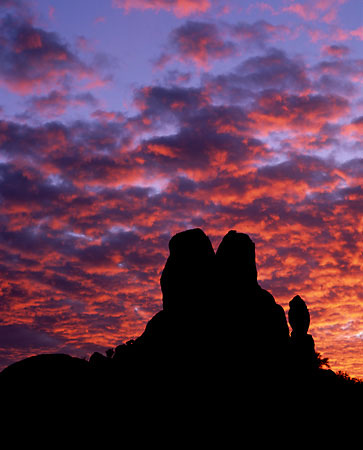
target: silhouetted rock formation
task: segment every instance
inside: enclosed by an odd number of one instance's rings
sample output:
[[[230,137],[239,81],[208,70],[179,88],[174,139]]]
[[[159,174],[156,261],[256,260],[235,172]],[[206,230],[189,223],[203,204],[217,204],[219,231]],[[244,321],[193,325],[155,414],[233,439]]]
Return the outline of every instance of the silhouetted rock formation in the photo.
[[[231,230],[223,239],[216,252],[216,273],[219,310],[216,319],[219,323],[233,350],[233,354],[240,354],[239,363],[247,370],[252,367],[264,377],[268,373],[272,374],[280,370],[285,360],[289,336],[288,326],[283,308],[276,303],[272,295],[260,287],[257,281],[257,272],[255,260],[255,246],[248,235]]]
[[[177,316],[190,316],[191,313],[197,316],[202,320],[205,313],[210,306],[211,296],[213,292],[211,282],[213,279],[214,261],[215,255],[212,245],[209,239],[201,229],[191,229],[177,234],[170,239],[169,246],[170,254],[163,269],[160,281],[163,298],[163,310]]]
[[[318,369],[316,362],[315,346],[313,337],[307,333],[310,323],[310,315],[307,306],[300,296],[295,296],[289,303],[290,308],[288,314],[289,322],[292,328],[290,343],[290,362],[295,376],[306,376],[308,372],[312,373]]]
[[[127,396],[133,397],[137,391],[143,395],[153,392],[163,399],[200,398],[204,395],[215,402],[220,398],[228,398],[247,391],[253,386],[255,393],[264,386],[280,395],[278,387],[322,386],[328,378],[331,386],[337,379],[332,371],[325,371],[320,368],[312,336],[308,334],[310,315],[305,303],[298,295],[291,300],[288,315],[292,331],[290,337],[284,309],[275,300],[271,294],[258,285],[255,258],[255,246],[249,236],[232,230],[225,235],[215,254],[209,239],[201,229],[192,229],[177,234],[170,239],[169,248],[170,252],[160,279],[163,308],[147,324],[143,333],[137,338],[108,351],[106,356],[97,352],[87,361],[65,355],[40,355],[11,365],[0,374],[0,387],[3,392],[15,385],[29,391],[30,385],[37,393],[61,388],[66,391],[87,393],[110,385],[118,387],[112,395],[119,393],[124,401]]]
[[[292,328],[292,336],[298,337],[302,337],[306,335],[308,331],[310,323],[310,315],[307,307],[305,303],[301,297],[297,295],[289,303],[289,310],[288,314],[289,322]]]
[[[16,380],[23,383],[28,381],[30,385],[35,380],[41,378],[43,382],[51,378],[59,381],[63,379],[74,381],[74,375],[79,375],[81,380],[84,377],[89,369],[89,365],[87,361],[82,359],[72,357],[66,354],[43,354],[30,357],[15,363],[4,369],[2,373],[4,376],[13,377],[20,377]],[[27,378],[23,378],[23,371],[27,372]]]
[[[40,405],[45,402],[49,405],[53,405],[61,399],[68,400],[72,398],[75,403],[83,400],[91,375],[91,369],[89,363],[85,360],[64,354],[41,354],[24,359],[11,365],[3,370],[0,374],[0,394],[3,406],[7,404],[6,402],[9,398],[14,402],[14,406],[18,406],[32,402],[39,402]]]
[[[163,310],[150,320],[143,334],[135,341],[135,345],[147,345],[160,348],[166,345],[180,352],[187,347],[189,353],[203,338],[207,337],[211,311],[215,309],[215,295],[213,283],[215,255],[211,242],[201,229],[193,229],[179,233],[172,237],[169,244],[170,254],[161,275],[160,282],[162,294]]]

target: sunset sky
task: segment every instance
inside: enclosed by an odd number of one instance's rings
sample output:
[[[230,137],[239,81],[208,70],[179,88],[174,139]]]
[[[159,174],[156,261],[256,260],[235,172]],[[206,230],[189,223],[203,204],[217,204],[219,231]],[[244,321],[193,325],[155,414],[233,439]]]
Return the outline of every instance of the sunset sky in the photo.
[[[141,334],[148,320],[162,307],[159,277],[168,255],[168,241],[174,233],[199,226],[209,236],[215,249],[230,228],[250,235],[256,246],[259,282],[288,313],[288,303],[297,293],[305,300],[312,316],[310,329],[318,352],[329,358],[332,370],[344,370],[351,376],[363,378],[363,93],[363,5],[361,0],[279,0],[266,2],[239,0],[0,0],[0,370],[11,363],[34,354],[60,352],[87,358],[95,351],[105,351]]]

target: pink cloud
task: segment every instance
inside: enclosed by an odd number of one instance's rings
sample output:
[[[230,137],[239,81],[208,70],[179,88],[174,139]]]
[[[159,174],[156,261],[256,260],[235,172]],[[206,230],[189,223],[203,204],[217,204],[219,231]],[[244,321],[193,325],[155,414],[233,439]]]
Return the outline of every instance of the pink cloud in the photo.
[[[326,55],[334,57],[341,58],[348,55],[350,53],[350,49],[347,47],[343,45],[331,45],[327,46],[323,46],[322,53]]]
[[[101,121],[101,122],[106,121],[111,121],[124,122],[126,119],[124,115],[120,112],[110,111],[105,111],[99,109],[95,111],[90,115],[94,118]]]
[[[352,134],[361,139],[362,141],[363,133],[363,116],[361,116],[352,121],[351,123],[344,126],[342,131],[344,135],[348,135]]]
[[[211,2],[208,0],[113,0],[113,6],[117,8],[121,8],[126,10],[137,9],[145,10],[150,9],[158,11],[161,10],[171,11],[178,17],[183,17],[198,13],[205,13],[211,6]]]
[[[329,35],[324,31],[318,28],[311,28],[310,25],[307,29],[307,32],[312,42],[315,43],[321,40],[324,40],[329,38]]]
[[[93,107],[97,106],[98,102],[94,96],[90,93],[70,94],[71,93],[54,90],[44,96],[35,96],[28,98],[26,102],[28,106],[26,113],[29,114],[38,114],[43,117],[52,118],[62,115],[69,108],[84,106],[88,106]]]
[[[49,12],[48,10],[49,17],[50,19],[54,19],[55,9],[55,7],[51,5],[50,7],[49,5]]]
[[[348,0],[319,0],[318,2],[314,2],[310,0],[308,0],[303,3],[294,3],[290,5],[283,8],[282,11],[296,14],[306,21],[314,21],[318,20],[329,24],[335,22],[336,22],[338,15],[340,6]]]
[[[363,40],[363,26],[359,28],[357,28],[357,29],[350,32],[351,35],[361,40]]]
[[[233,37],[236,39],[245,41],[248,45],[259,46],[264,46],[268,42],[280,40],[285,40],[288,38],[292,38],[294,34],[290,28],[284,25],[273,25],[263,20],[261,20],[252,24],[243,22],[238,23],[231,27],[230,31]]]
[[[294,33],[287,27],[283,25],[273,25],[265,21],[260,21],[250,24],[249,23],[239,22],[233,25],[223,25],[206,22],[189,21],[175,29],[170,34],[166,50],[160,56],[155,63],[155,68],[162,69],[167,65],[178,60],[184,63],[191,61],[200,68],[209,69],[211,65],[214,61],[225,59],[238,54],[242,47],[246,49],[266,47],[267,43],[294,37]]]
[[[4,85],[14,92],[25,94],[36,91],[41,92],[49,86],[60,85],[64,82],[64,77],[70,76],[76,79],[97,79],[98,77],[95,70],[80,60],[77,55],[72,52],[68,45],[64,44],[57,35],[35,27],[30,23],[8,15],[3,20],[0,35],[3,44],[0,50],[0,84]]]
[[[106,18],[103,16],[99,16],[95,18],[94,23],[96,24],[100,23],[104,23],[106,22]]]
[[[250,13],[252,10],[257,9],[260,11],[265,12],[267,11],[274,15],[276,15],[280,13],[271,6],[271,5],[264,2],[255,2],[257,3],[252,3],[247,9],[247,13]]]
[[[204,22],[189,21],[172,31],[169,37],[168,50],[160,56],[155,65],[157,67],[162,68],[168,63],[176,59],[184,63],[191,61],[199,67],[204,69],[208,69],[213,61],[230,57],[236,53],[236,46],[233,42],[226,40],[222,31],[215,24]]]
[[[333,36],[334,41],[338,42],[342,42],[356,38],[363,41],[363,27],[358,28],[354,30],[347,30],[335,25],[331,25],[329,30],[325,31],[319,28],[313,28],[309,25],[310,26],[305,29],[310,36],[312,42],[317,42],[321,40],[331,41]]]
[[[68,106],[68,101],[67,96],[58,91],[52,91],[46,96],[42,97],[34,98],[30,100],[30,106],[32,110],[38,113],[48,115],[48,117],[52,117],[57,116],[63,114]]]
[[[305,20],[309,21],[314,20],[316,19],[318,15],[316,11],[310,7],[310,5],[298,3],[295,3],[285,8],[284,7],[283,11],[297,14]]]

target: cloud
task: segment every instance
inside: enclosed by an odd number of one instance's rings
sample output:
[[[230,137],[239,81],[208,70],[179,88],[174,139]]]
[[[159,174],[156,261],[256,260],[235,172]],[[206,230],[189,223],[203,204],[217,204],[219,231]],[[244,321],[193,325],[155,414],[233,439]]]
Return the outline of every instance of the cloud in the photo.
[[[359,40],[363,40],[363,26],[361,27],[360,27],[354,30],[350,31],[351,36],[358,38]]]
[[[104,23],[106,22],[106,18],[103,16],[97,16],[94,20],[94,24]]]
[[[316,12],[312,11],[311,8],[300,3],[295,3],[292,5],[288,6],[284,8],[284,11],[296,14],[306,20],[311,20],[316,19],[317,15]]]
[[[252,24],[241,22],[233,25],[225,23],[216,23],[193,21],[189,20],[184,24],[176,28],[170,33],[166,49],[155,62],[155,66],[160,69],[174,61],[179,61],[184,63],[193,62],[198,68],[208,69],[213,62],[238,55],[242,49],[249,52],[253,48],[264,48],[267,43],[294,37],[288,26],[280,25],[275,26],[265,21],[259,21]]]
[[[72,95],[68,93],[54,90],[47,95],[43,96],[33,96],[27,98],[26,103],[28,106],[26,114],[32,114],[36,113],[48,118],[53,118],[61,115],[70,107],[84,106],[95,107],[98,105],[98,101],[90,92]]]
[[[310,25],[306,27],[306,31],[307,31],[311,38],[312,42],[316,42],[320,40],[331,41],[331,36],[334,36],[334,42],[344,42],[350,40],[356,39],[363,40],[363,26],[352,30],[343,28],[335,24],[331,24],[326,32],[322,29],[318,27],[313,27]]]
[[[155,116],[172,113],[173,115],[182,116],[187,116],[191,112],[201,108],[209,103],[209,98],[201,89],[195,88],[186,88],[174,86],[168,88],[160,86],[146,86],[134,92],[134,100],[136,105],[140,108],[144,115],[149,114]]]
[[[167,177],[174,173],[181,174],[186,173],[191,179],[200,180],[212,177],[223,171],[232,172],[240,170],[242,171],[244,167],[256,155],[264,156],[266,150],[263,144],[257,140],[242,138],[228,132],[234,128],[226,121],[229,126],[225,129],[222,124],[220,130],[212,131],[212,123],[205,130],[197,132],[199,125],[206,123],[204,117],[195,117],[195,128],[185,128],[178,134],[166,137],[154,138],[144,142],[137,155],[144,160],[149,167]],[[217,120],[216,116],[208,116],[209,120]]]
[[[318,20],[328,24],[332,23],[336,21],[339,13],[339,10],[342,4],[346,3],[347,0],[320,0],[317,2],[313,2],[309,0],[302,3],[294,3],[291,5],[284,7],[282,11],[295,14],[306,21],[316,21]]]
[[[101,122],[107,121],[111,121],[124,122],[125,120],[125,116],[119,111],[107,111],[100,109],[96,109],[91,115],[92,117],[100,121]]]
[[[363,59],[343,58],[339,59],[335,58],[336,59],[323,60],[311,68],[311,71],[314,78],[317,79],[320,86],[324,86],[324,80],[327,81],[326,86],[332,85],[336,84],[336,92],[342,91],[344,93],[344,89],[348,89],[347,94],[351,93],[354,94],[357,88],[357,81],[363,76]]]
[[[18,325],[14,324],[12,325],[0,325],[0,336],[2,344],[2,347],[17,348],[38,350],[51,347],[55,347],[59,345],[59,340],[51,336],[47,333],[34,329],[32,329],[24,325]]]
[[[53,6],[49,6],[48,13],[50,19],[52,20],[54,19],[55,11],[55,7]]]
[[[220,101],[248,105],[256,98],[256,93],[265,90],[274,89],[285,94],[289,93],[300,96],[311,95],[315,92],[323,94],[337,94],[350,97],[357,93],[356,80],[361,76],[361,61],[347,58],[334,58],[320,61],[317,65],[308,68],[303,59],[289,56],[284,52],[275,48],[268,48],[257,56],[249,57],[229,72],[225,72],[219,75],[205,74],[203,80],[206,92],[212,101]],[[342,52],[348,54],[348,49],[337,47]],[[337,51],[333,45],[333,48],[325,51]]]
[[[346,46],[342,45],[331,45],[327,46],[323,46],[322,53],[326,55],[338,58],[341,58],[348,55],[350,53],[350,49]]]
[[[27,101],[30,110],[38,113],[45,114],[49,117],[55,116],[63,114],[68,106],[68,101],[67,96],[58,91],[53,90],[46,96],[40,96],[29,98]]]
[[[178,17],[183,17],[198,13],[204,13],[211,8],[211,4],[210,0],[113,0],[112,3],[113,7],[125,9],[127,12],[132,9],[136,9],[145,10],[149,9],[157,11],[162,10],[173,12]]]
[[[323,125],[329,121],[334,121],[342,117],[349,112],[349,102],[343,97],[335,95],[310,95],[300,96],[283,94],[277,91],[268,90],[261,93],[255,103],[255,108],[249,113],[249,119],[253,121],[258,128],[265,133],[280,129],[317,132]]]
[[[236,68],[229,76],[233,84],[237,84],[246,88],[257,90],[274,88],[293,92],[306,92],[310,87],[311,83],[308,77],[306,68],[303,62],[289,58],[285,53],[280,50],[274,49],[268,49],[264,55],[252,57],[247,59]],[[227,74],[226,79],[227,83],[228,76]]]
[[[2,0],[2,6],[3,10],[0,12],[0,16],[3,16],[9,13],[12,13],[23,20],[30,21],[33,19],[33,13],[32,9],[28,3],[21,0]]]
[[[247,12],[249,13],[255,9],[257,9],[260,11],[265,12],[267,11],[274,15],[278,14],[277,10],[276,10],[270,5],[264,2],[255,2],[257,3],[253,3],[247,8]]]
[[[186,23],[175,29],[169,34],[168,51],[162,54],[156,63],[157,67],[161,68],[167,63],[175,58],[185,63],[191,61],[199,67],[207,69],[213,61],[230,57],[236,53],[236,46],[233,42],[225,40],[222,30],[215,24],[205,22],[187,21]]]
[[[8,14],[2,20],[0,35],[2,45],[0,51],[0,83],[16,93],[27,94],[34,92],[41,92],[51,87],[54,91],[54,86],[60,87],[64,86],[69,75],[78,80],[98,78],[95,71],[79,59],[77,55],[71,51],[68,45],[64,43],[56,33],[49,32],[34,26],[30,22]]]
[[[361,117],[354,118],[350,123],[343,126],[342,128],[342,132],[345,136],[349,136],[358,139],[356,140],[362,142],[363,130],[363,116],[359,116]]]
[[[293,35],[290,29],[284,25],[273,25],[263,20],[261,20],[252,24],[245,22],[241,22],[230,26],[230,32],[233,37],[238,40],[249,46],[251,45],[255,47],[261,47],[265,46],[267,42],[279,40],[285,40]]]

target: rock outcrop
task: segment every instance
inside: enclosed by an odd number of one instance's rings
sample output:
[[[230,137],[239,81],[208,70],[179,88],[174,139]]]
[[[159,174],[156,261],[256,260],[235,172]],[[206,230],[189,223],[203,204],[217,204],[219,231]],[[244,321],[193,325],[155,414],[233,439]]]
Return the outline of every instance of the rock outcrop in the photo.
[[[64,355],[40,355],[11,365],[0,374],[0,389],[4,392],[15,386],[28,392],[35,389],[38,395],[61,387],[63,392],[87,392],[97,389],[101,392],[109,385],[118,386],[123,399],[138,392],[156,392],[164,398],[176,396],[198,397],[203,393],[210,398],[224,397],[253,388],[256,392],[266,385],[272,390],[281,387],[312,386],[317,379],[321,380],[328,372],[320,369],[312,335],[308,334],[310,316],[305,302],[297,295],[291,300],[288,316],[292,331],[290,336],[284,309],[275,301],[273,296],[258,284],[254,244],[248,235],[231,230],[226,234],[215,253],[209,239],[201,229],[192,229],[177,234],[170,239],[169,248],[170,252],[160,279],[163,308],[147,324],[143,333],[137,338],[108,351],[106,356],[95,352],[88,361]]]
[[[314,339],[308,332],[310,321],[310,315],[307,307],[303,299],[297,295],[289,302],[288,320],[292,328],[290,342],[289,363],[295,377],[305,377],[314,373],[318,369],[317,364]]]

